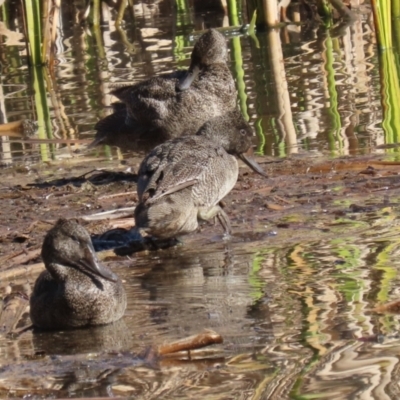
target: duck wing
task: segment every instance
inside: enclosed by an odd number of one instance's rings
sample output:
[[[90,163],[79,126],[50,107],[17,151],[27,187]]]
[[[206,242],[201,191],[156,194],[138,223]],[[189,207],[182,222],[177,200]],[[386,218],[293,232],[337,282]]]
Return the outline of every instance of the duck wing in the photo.
[[[211,159],[225,152],[221,147],[210,141],[200,137],[194,136],[188,136],[169,141],[155,148],[142,162],[139,173],[138,188],[139,199],[144,202],[151,203],[165,196],[176,192],[196,184],[208,170]]]
[[[177,84],[182,77],[186,76],[187,72],[186,70],[180,70],[172,73],[163,74],[138,83],[136,84],[118,88],[113,90],[111,93],[124,103],[128,105],[129,108],[132,108],[133,103],[137,101],[143,101],[143,99],[150,99],[162,101],[171,97],[175,97],[177,93]]]

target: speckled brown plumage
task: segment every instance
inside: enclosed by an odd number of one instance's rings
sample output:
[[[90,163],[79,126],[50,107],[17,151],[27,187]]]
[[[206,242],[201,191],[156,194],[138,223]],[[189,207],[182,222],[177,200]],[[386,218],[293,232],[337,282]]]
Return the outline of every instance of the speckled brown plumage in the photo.
[[[210,219],[217,215],[227,234],[230,232],[229,219],[223,210],[219,207],[218,202],[229,193],[237,181],[238,173],[238,164],[234,155],[240,156],[258,172],[263,174],[261,168],[253,161],[242,155],[251,147],[252,130],[239,111],[235,110],[222,116],[216,117],[207,122],[195,136],[184,136],[170,140],[158,146],[146,156],[140,167],[137,190],[138,190],[139,203],[135,211],[136,227],[151,235],[160,238],[172,238],[194,231],[198,226],[198,219]]]
[[[202,35],[194,46],[189,70],[160,75],[131,86],[118,88],[112,92],[121,102],[113,114],[99,121],[95,127],[97,133],[90,147],[99,144],[108,144],[136,150],[147,150],[150,142],[152,146],[183,134],[187,135],[195,134],[202,125],[209,119],[224,114],[236,107],[236,90],[234,80],[226,63],[227,57],[227,48],[224,36],[212,28]]]
[[[86,230],[75,221],[71,220],[60,219],[52,229],[46,235],[42,249],[42,257],[45,264],[46,270],[41,273],[36,282],[30,300],[30,316],[35,327],[47,330],[56,330],[98,325],[114,322],[123,316],[126,306],[126,295],[119,277],[99,263],[92,245],[90,237]]]

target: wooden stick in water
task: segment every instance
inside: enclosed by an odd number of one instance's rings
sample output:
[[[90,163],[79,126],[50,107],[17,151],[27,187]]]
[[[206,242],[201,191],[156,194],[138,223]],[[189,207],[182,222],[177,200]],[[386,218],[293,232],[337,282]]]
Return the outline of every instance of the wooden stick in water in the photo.
[[[150,364],[156,364],[166,356],[170,357],[173,355],[179,356],[181,354],[175,354],[183,351],[187,351],[189,360],[191,360],[190,351],[202,348],[214,344],[218,344],[223,342],[223,338],[217,332],[205,328],[200,334],[195,335],[178,340],[174,342],[158,346],[150,346],[138,356]]]
[[[3,333],[7,334],[12,333],[15,329],[22,315],[27,309],[29,305],[29,296],[30,288],[28,284],[25,292],[12,293],[5,298],[2,302],[2,307],[0,311],[0,328]]]
[[[183,351],[188,351],[198,349],[215,344],[223,343],[223,337],[213,330],[206,329],[204,331],[198,334],[166,344],[158,346],[157,351],[157,355],[162,356]]]
[[[24,137],[23,129],[23,125],[22,121],[17,121],[8,123],[2,124],[0,124],[0,136],[22,137]]]

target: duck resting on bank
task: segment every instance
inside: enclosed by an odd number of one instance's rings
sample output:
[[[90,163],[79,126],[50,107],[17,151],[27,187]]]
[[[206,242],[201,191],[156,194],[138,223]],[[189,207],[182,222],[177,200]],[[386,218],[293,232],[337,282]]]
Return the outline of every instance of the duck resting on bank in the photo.
[[[45,330],[59,330],[106,324],[119,320],[123,315],[126,308],[126,295],[120,279],[117,275],[100,264],[95,252],[88,232],[74,220],[60,219],[45,237],[41,254],[46,268],[36,280],[30,300],[30,315],[33,325],[37,328]]]
[[[183,134],[188,135],[195,134],[206,121],[215,116],[222,115],[236,107],[236,90],[234,80],[227,64],[227,46],[224,36],[215,29],[210,29],[201,36],[196,43],[192,52],[190,68],[186,71],[182,70],[157,76],[130,86],[118,88],[111,92],[121,101],[113,104],[114,113],[99,121],[95,127],[97,132],[94,139],[89,148],[102,144],[115,145],[124,149],[140,151],[148,151],[156,145],[172,138],[178,137]]]
[[[251,147],[253,132],[250,126],[239,111],[235,109],[222,116],[216,117],[205,123],[195,136],[184,136],[170,140],[154,148],[143,160],[140,167],[137,187],[139,203],[135,210],[135,218],[136,228],[156,238],[162,239],[173,238],[192,232],[198,228],[198,219],[207,220],[217,216],[227,235],[231,233],[230,221],[226,213],[218,204],[233,188],[238,178],[238,163],[235,156],[240,158],[257,173],[266,176],[264,172],[256,162],[244,154]]]

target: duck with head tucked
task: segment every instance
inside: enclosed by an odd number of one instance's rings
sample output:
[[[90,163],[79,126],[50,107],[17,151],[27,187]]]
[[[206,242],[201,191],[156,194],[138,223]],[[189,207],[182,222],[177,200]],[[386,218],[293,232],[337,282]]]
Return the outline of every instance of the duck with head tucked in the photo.
[[[238,177],[238,163],[235,156],[240,158],[257,173],[266,176],[264,172],[256,162],[245,154],[251,146],[253,133],[250,126],[239,111],[235,109],[222,116],[216,117],[205,123],[195,136],[184,136],[170,140],[158,146],[145,157],[140,167],[137,187],[139,203],[135,210],[135,216],[136,228],[154,237],[162,239],[176,238],[182,235],[192,232],[197,229],[199,219],[208,220],[214,217],[218,218],[228,236],[231,232],[229,219],[224,210],[217,204],[233,189]]]
[[[235,108],[237,95],[234,80],[227,64],[227,46],[224,36],[215,29],[210,29],[199,38],[194,47],[191,57],[191,64],[187,71],[182,70],[157,76],[131,86],[123,87],[116,89],[112,92],[121,102],[114,105],[114,113],[99,121],[95,127],[97,131],[94,141],[88,147],[93,147],[99,144],[117,145],[126,149],[147,151],[155,145],[182,135],[195,134],[202,125],[209,119],[223,114]]]
[[[30,300],[30,315],[33,325],[37,328],[45,330],[55,330],[68,329],[107,324],[119,320],[123,315],[126,308],[126,295],[120,279],[117,275],[100,264],[95,252],[88,232],[74,220],[60,219],[45,237],[41,254],[46,268],[36,280]]]

